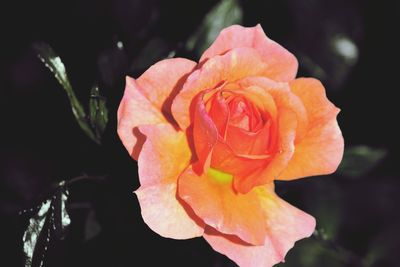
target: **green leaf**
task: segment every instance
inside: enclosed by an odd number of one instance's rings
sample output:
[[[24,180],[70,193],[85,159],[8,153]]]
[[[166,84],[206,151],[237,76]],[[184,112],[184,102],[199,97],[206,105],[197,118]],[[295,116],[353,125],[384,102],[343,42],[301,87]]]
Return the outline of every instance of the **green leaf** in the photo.
[[[92,129],[94,129],[96,136],[97,140],[101,140],[102,135],[107,125],[108,119],[108,111],[106,105],[106,98],[100,95],[99,89],[100,88],[96,85],[92,87],[91,92],[89,104],[89,117]]]
[[[54,75],[57,80],[66,92],[69,99],[72,111],[79,125],[86,135],[95,142],[99,144],[100,142],[91,128],[84,109],[79,101],[76,96],[69,81],[65,67],[61,59],[48,44],[44,43],[35,43],[33,47],[39,58],[45,65]]]
[[[235,24],[239,24],[242,22],[243,14],[242,9],[240,5],[238,0],[221,0],[217,5],[210,10],[210,11],[205,17],[195,34],[190,37],[185,47],[189,50],[194,50],[198,56],[206,49],[211,45],[218,35],[221,30],[231,25]]]
[[[68,191],[65,186],[65,181],[61,181],[58,186],[53,196],[44,201],[38,206],[36,208],[37,212],[29,220],[28,226],[23,235],[23,250],[25,258],[25,267],[43,266],[44,257],[50,243],[50,239],[53,234],[59,239],[63,239],[67,228],[71,222],[69,215],[66,208],[66,203],[68,199]],[[23,214],[29,211],[25,211],[20,213]],[[33,212],[34,208],[28,210]]]
[[[387,152],[385,149],[373,148],[366,146],[357,146],[351,147],[345,150],[343,159],[338,169],[337,173],[352,178],[356,178],[362,176],[367,173],[371,170],[386,156]]]
[[[33,265],[33,261],[35,250],[39,240],[46,221],[47,215],[51,205],[51,198],[42,203],[36,215],[30,218],[28,227],[24,233],[23,238],[23,250],[25,257],[25,267],[29,267]]]

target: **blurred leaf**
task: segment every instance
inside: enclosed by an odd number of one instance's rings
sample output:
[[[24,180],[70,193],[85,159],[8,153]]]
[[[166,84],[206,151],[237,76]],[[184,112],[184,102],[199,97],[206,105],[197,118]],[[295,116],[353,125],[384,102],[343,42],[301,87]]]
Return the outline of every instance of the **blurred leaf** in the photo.
[[[325,177],[322,179],[317,178],[310,181],[307,185],[307,190],[304,196],[304,201],[308,212],[314,216],[317,220],[317,226],[321,231],[321,235],[323,235],[324,239],[335,240],[342,220],[342,210],[344,202],[342,193],[342,189],[335,180],[330,177]],[[309,192],[318,192],[314,194],[310,194]]]
[[[92,129],[91,129],[85,112],[83,107],[77,98],[73,90],[67,75],[65,67],[61,59],[48,44],[44,43],[36,43],[33,47],[39,58],[51,72],[52,72],[59,83],[65,90],[69,99],[72,111],[81,129],[85,132],[87,136],[95,142],[99,144],[100,140],[96,136]]]
[[[131,71],[141,71],[147,68],[156,62],[166,57],[170,51],[170,48],[167,42],[161,38],[157,37],[153,37],[147,44],[140,52],[138,55],[133,61],[131,65]]]
[[[127,55],[124,48],[122,41],[117,41],[113,47],[103,50],[97,60],[97,64],[101,75],[101,78],[105,85],[109,87],[115,87],[124,77],[127,71],[128,64]]]
[[[343,159],[338,169],[337,173],[348,177],[355,178],[362,176],[371,170],[386,156],[387,152],[385,149],[381,149],[373,148],[366,146],[355,146],[349,148],[345,150]]]
[[[297,242],[293,249],[291,249],[285,259],[285,263],[278,264],[277,267],[296,267],[300,266],[315,267],[340,267],[344,266],[344,262],[340,255],[336,252],[327,248],[322,244],[316,240],[311,238],[310,238]]]
[[[395,266],[398,262],[398,253],[400,246],[400,240],[399,238],[400,234],[399,221],[396,221],[388,227],[384,227],[380,233],[373,240],[370,244],[368,253],[365,259],[365,265],[369,267],[391,266]]]
[[[84,233],[84,237],[86,241],[91,239],[101,232],[101,227],[98,221],[97,221],[95,212],[92,209],[88,214],[86,220]]]
[[[68,226],[70,225],[71,221],[66,208],[66,202],[68,199],[68,191],[65,187],[65,180],[59,183],[56,191],[52,197],[43,202],[37,207],[36,206],[37,213],[32,216],[29,220],[29,224],[23,235],[23,250],[25,258],[25,267],[43,266],[44,256],[47,250],[50,241],[51,233],[54,233],[58,239],[62,239]],[[32,207],[29,211],[33,211]],[[21,212],[26,213],[27,211]]]
[[[239,24],[242,22],[243,14],[242,9],[240,5],[238,0],[221,0],[216,6],[212,8],[208,14],[205,17],[195,34],[191,36],[187,42],[186,47],[189,50],[193,50],[199,55],[211,45],[214,41],[222,29],[231,25],[235,24]]]
[[[106,99],[102,96],[100,94],[98,86],[97,85],[92,87],[91,92],[89,104],[89,117],[92,128],[95,132],[97,140],[101,140],[102,135],[107,125],[108,119],[108,111],[106,105]]]

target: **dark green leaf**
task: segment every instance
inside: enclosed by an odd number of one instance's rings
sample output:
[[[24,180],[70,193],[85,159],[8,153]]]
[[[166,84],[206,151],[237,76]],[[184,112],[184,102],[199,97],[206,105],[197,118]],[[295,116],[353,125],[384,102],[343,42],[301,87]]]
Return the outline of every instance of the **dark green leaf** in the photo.
[[[43,231],[47,216],[51,206],[51,198],[41,204],[38,212],[29,220],[29,224],[23,236],[23,249],[25,257],[25,266],[28,267],[32,266],[36,247]]]
[[[64,89],[69,99],[72,111],[81,129],[85,132],[87,136],[97,143],[100,143],[100,141],[90,127],[84,108],[76,97],[69,80],[67,74],[65,67],[61,59],[48,44],[44,43],[36,43],[33,47],[36,52],[38,57],[53,74],[59,83]]]
[[[89,104],[89,115],[91,125],[95,132],[97,140],[101,140],[102,135],[107,125],[108,119],[108,111],[106,105],[106,99],[102,96],[100,94],[98,86],[97,85],[92,87],[91,92]]]
[[[353,178],[359,177],[365,174],[375,167],[387,154],[386,150],[382,149],[373,148],[366,146],[355,146],[345,150],[344,156],[342,161],[339,167],[337,172],[342,175]]]
[[[29,220],[29,224],[23,236],[23,250],[25,258],[25,267],[43,266],[44,257],[49,245],[51,234],[54,233],[58,239],[62,239],[68,226],[70,225],[71,221],[66,208],[66,203],[68,199],[68,192],[65,186],[65,181],[59,182],[59,184],[54,195],[50,198],[43,202],[36,208],[37,212]],[[33,207],[32,209],[29,211],[33,211]],[[27,211],[22,212],[26,213]]]
[[[374,238],[370,244],[368,253],[365,259],[365,266],[377,267],[384,266],[395,266],[398,262],[398,253],[400,246],[400,242],[399,235],[400,237],[399,221],[394,221],[388,227],[384,227],[380,233]]]
[[[229,26],[233,24],[240,24],[242,20],[243,14],[242,9],[240,5],[238,0],[221,0],[205,17],[195,34],[190,37],[186,45],[188,50],[195,50],[198,56],[206,49],[210,46],[217,36],[222,29]]]

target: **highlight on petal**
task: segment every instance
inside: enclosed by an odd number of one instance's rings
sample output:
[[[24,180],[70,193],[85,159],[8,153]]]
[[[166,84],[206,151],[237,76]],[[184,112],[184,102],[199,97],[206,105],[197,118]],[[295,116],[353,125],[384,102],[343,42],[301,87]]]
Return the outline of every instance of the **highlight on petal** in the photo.
[[[265,76],[278,81],[286,82],[292,80],[296,77],[298,66],[297,58],[292,54],[280,45],[266,36],[261,26],[259,24],[254,27],[246,27],[235,25],[229,27],[221,31],[221,32],[215,41],[203,54],[200,60],[202,62],[217,55],[221,55],[235,48],[246,47],[257,49],[263,61],[269,66]]]
[[[143,218],[147,225],[154,231],[162,236],[178,239],[186,239],[201,236],[204,228],[204,224],[193,212],[177,195],[177,180],[179,176],[189,164],[191,156],[190,150],[188,146],[185,133],[176,131],[171,125],[165,124],[153,125],[140,126],[139,130],[147,137],[138,159],[139,175],[141,186],[136,192],[141,208]]]
[[[179,91],[186,77],[193,69],[196,65],[196,62],[181,58],[175,58],[161,61],[153,65],[136,80],[126,76],[126,85],[124,95],[118,110],[118,134],[124,145],[133,158],[136,160],[143,144],[144,140],[143,136],[137,131],[136,127],[141,125],[161,123],[172,120],[170,113],[172,99]]]
[[[223,55],[214,57],[205,62],[201,67],[189,75],[182,89],[173,101],[172,108],[172,113],[180,128],[184,130],[188,127],[192,118],[191,109],[192,100],[202,91],[215,88],[224,83],[232,82],[248,76],[257,76],[262,75],[266,70],[266,64],[262,62],[262,60],[256,50],[251,48],[239,48],[232,50]]]
[[[293,246],[296,241],[310,236],[313,232],[315,228],[315,219],[311,216],[292,206],[278,197],[272,192],[263,188],[258,191],[263,208],[266,215],[268,227],[268,232],[265,238],[265,243],[260,246],[254,246],[244,242],[236,236],[224,234],[210,227],[206,227],[204,237],[213,249],[225,255],[242,267],[270,267],[280,262],[283,262],[286,254]]]
[[[199,176],[189,167],[180,177],[178,183],[178,194],[206,224],[214,228],[223,233],[236,235],[247,243],[260,245],[264,243],[264,240],[267,233],[267,222],[256,191],[244,195],[235,193],[228,179],[223,179],[224,182],[215,177],[215,170],[210,173],[211,177],[206,173]],[[229,174],[223,173],[224,178],[228,178]]]
[[[309,120],[309,124],[306,135],[296,142],[296,147],[294,155],[284,172],[279,175],[278,180],[288,180],[300,178],[308,176],[320,175],[333,173],[337,168],[343,156],[344,144],[344,140],[336,119],[339,109],[334,106],[326,97],[325,90],[322,84],[318,80],[310,78],[300,78],[290,83],[291,89],[303,102],[307,112]]]

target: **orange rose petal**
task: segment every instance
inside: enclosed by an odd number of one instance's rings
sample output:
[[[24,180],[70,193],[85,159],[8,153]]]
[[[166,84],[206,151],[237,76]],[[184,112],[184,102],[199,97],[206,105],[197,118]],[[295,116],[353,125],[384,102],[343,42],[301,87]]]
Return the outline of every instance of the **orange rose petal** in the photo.
[[[195,109],[194,113],[193,134],[194,145],[198,161],[196,164],[196,171],[203,172],[203,168],[208,168],[210,158],[210,154],[213,148],[217,142],[218,136],[218,131],[214,123],[207,112],[204,103],[202,99],[204,94],[199,94],[194,101]]]
[[[229,111],[228,106],[225,101],[223,101],[221,96],[222,95],[218,94],[211,100],[212,104],[210,109],[208,113],[215,125],[218,131],[219,135],[223,138],[225,137],[226,131],[229,115]]]
[[[259,25],[247,28],[237,25],[233,25],[221,31],[219,35],[212,45],[204,52],[200,60],[202,62],[217,55],[221,55],[234,48],[247,47],[256,49],[259,53],[263,61],[269,66],[265,76],[278,81],[289,81],[294,79],[297,73],[298,63],[294,55],[292,54],[280,45],[266,36],[261,26]]]
[[[190,160],[191,154],[184,133],[178,132],[171,126],[167,124],[161,124],[157,125],[152,125],[140,126],[139,129],[147,138],[139,157],[138,161],[139,175],[141,186],[136,192],[141,208],[142,216],[147,225],[154,231],[162,236],[177,239],[186,239],[201,236],[204,228],[204,224],[185,203],[178,199],[176,187],[178,177],[187,166]]]
[[[260,246],[254,246],[247,244],[235,236],[223,234],[207,226],[204,235],[205,240],[211,245],[213,249],[225,255],[242,267],[270,267],[280,262],[283,262],[286,254],[293,246],[296,241],[310,236],[313,232],[315,228],[315,219],[311,216],[292,206],[278,197],[272,192],[268,192],[264,188],[258,191],[263,208],[266,215],[268,232],[266,236],[264,245]]]
[[[202,66],[191,74],[187,79],[180,92],[173,101],[172,108],[172,113],[174,117],[181,129],[186,129],[189,125],[193,115],[191,112],[191,104],[195,96],[196,96],[202,91],[215,88],[224,82],[232,82],[248,76],[261,75],[266,71],[266,64],[262,62],[258,52],[254,49],[250,48],[238,48],[233,50],[232,50],[223,55],[214,57],[205,62]]]
[[[271,135],[270,134],[271,122],[267,122],[258,132],[254,133],[248,132],[241,129],[233,126],[229,126],[228,128],[226,141],[232,149],[236,154],[253,155],[267,155],[270,142]]]
[[[290,180],[308,176],[328,174],[333,173],[337,168],[343,156],[344,144],[344,140],[336,119],[339,109],[334,106],[326,97],[324,86],[318,80],[310,78],[301,78],[290,83],[291,89],[303,102],[306,108],[309,119],[309,125],[307,134],[302,139],[297,142],[294,155],[284,172],[280,174],[278,180]]]
[[[211,166],[221,171],[232,174],[235,178],[233,179],[236,180],[236,177],[246,177],[256,170],[266,165],[266,160],[269,160],[268,156],[264,155],[255,155],[239,154],[235,153],[230,146],[225,143],[221,142],[217,142],[213,150],[211,160]]]
[[[294,148],[295,133],[297,125],[296,114],[290,110],[282,109],[278,111],[280,115],[278,119],[278,143],[276,148],[270,161],[266,167],[260,171],[247,176],[235,177],[234,182],[234,186],[237,191],[244,194],[249,192],[253,187],[266,184],[277,178],[286,167],[293,155],[295,147]]]
[[[159,110],[142,94],[138,84],[133,78],[126,77],[126,84],[125,91],[118,110],[118,134],[125,147],[133,158],[137,160],[139,153],[141,150],[145,137],[137,130],[137,126],[147,124],[165,123],[166,121],[160,110]]]
[[[211,226],[223,233],[236,235],[247,243],[263,245],[267,229],[266,220],[259,202],[258,195],[252,192],[246,195],[236,194],[233,190],[231,182],[222,182],[206,174],[199,176],[189,167],[180,177],[178,183],[178,194],[206,224]]]

